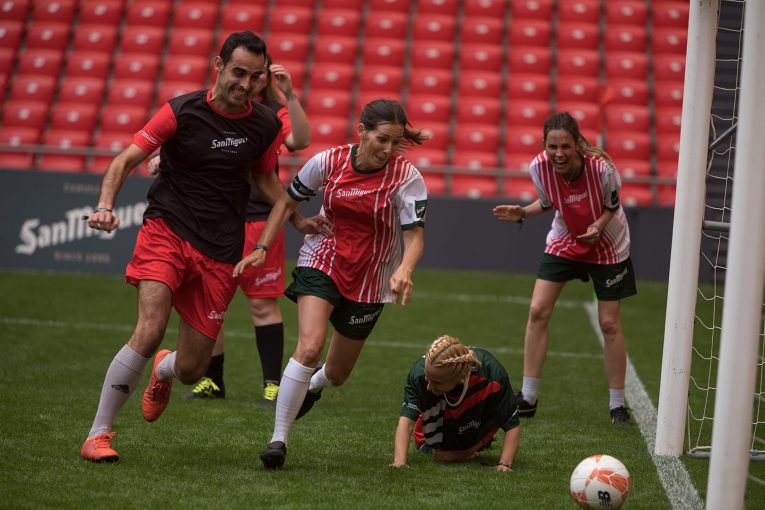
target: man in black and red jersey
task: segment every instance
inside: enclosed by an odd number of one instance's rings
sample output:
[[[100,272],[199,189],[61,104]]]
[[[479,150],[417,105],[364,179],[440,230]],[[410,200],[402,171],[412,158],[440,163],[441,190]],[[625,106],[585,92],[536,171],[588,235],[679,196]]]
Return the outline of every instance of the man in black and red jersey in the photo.
[[[249,175],[268,201],[274,202],[285,192],[274,171],[281,142],[280,122],[271,109],[250,101],[252,89],[266,77],[266,44],[251,31],[230,34],[212,63],[218,79],[210,90],[200,90],[169,100],[134,138],[134,142],[113,160],[104,176],[97,208],[87,221],[90,228],[111,232],[119,226],[119,220],[112,212],[119,189],[130,171],[161,146],[163,170],[150,187],[143,225],[139,232],[133,257],[126,268],[126,281],[138,288],[138,315],[135,329],[127,344],[115,356],[105,376],[96,418],[80,452],[82,457],[93,462],[117,462],[120,456],[111,448],[113,419],[137,386],[147,362],[160,346],[173,306],[180,317],[176,351],[160,350],[155,359],[150,382],[143,395],[142,412],[147,422],[158,419],[167,405],[174,377],[186,384],[195,383],[205,372],[217,336],[236,287],[232,277],[233,267],[241,258],[244,241],[245,214],[250,190]],[[320,219],[294,219],[295,226],[306,232],[317,232]]]

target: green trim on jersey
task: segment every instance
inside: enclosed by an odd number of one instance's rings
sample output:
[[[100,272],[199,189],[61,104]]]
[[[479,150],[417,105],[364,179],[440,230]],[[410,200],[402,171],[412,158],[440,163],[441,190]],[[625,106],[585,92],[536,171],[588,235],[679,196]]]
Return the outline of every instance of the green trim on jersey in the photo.
[[[447,450],[462,450],[473,446],[496,432],[499,427],[506,431],[519,426],[516,399],[506,371],[499,361],[488,352],[478,348],[472,348],[482,365],[471,373],[467,392],[461,403],[454,407],[450,406],[443,395],[437,396],[427,390],[424,369],[424,356],[411,367],[404,390],[404,400],[399,414],[415,421],[422,414],[424,432],[426,443],[433,448]],[[459,386],[445,396],[451,402],[457,401],[463,389],[463,385]]]

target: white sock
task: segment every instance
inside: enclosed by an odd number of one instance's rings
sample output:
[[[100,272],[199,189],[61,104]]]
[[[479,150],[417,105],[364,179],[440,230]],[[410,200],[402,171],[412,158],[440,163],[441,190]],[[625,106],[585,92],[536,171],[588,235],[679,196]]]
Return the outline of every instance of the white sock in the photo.
[[[297,414],[305,398],[314,368],[304,366],[290,358],[283,372],[276,404],[275,423],[271,442],[280,441],[287,443],[287,437]]]
[[[522,387],[521,391],[525,400],[530,404],[533,405],[537,400],[538,387],[540,382],[540,378],[536,378],[532,377],[524,376],[522,382]]]
[[[619,389],[609,388],[609,395],[610,399],[609,406],[611,410],[620,407],[624,406],[625,402],[625,392],[624,388]]]
[[[88,438],[111,431],[112,422],[119,410],[129,398],[135,389],[150,358],[145,358],[126,345],[114,356],[105,376],[98,407]]]
[[[326,377],[325,370],[326,364],[322,368],[311,377],[310,383],[308,391],[314,392],[322,389],[326,387],[332,387],[334,386],[330,380]]]
[[[176,378],[175,367],[175,363],[177,352],[178,351],[174,351],[169,354],[165,356],[162,360],[157,366],[157,374],[160,380],[165,381],[172,378]]]

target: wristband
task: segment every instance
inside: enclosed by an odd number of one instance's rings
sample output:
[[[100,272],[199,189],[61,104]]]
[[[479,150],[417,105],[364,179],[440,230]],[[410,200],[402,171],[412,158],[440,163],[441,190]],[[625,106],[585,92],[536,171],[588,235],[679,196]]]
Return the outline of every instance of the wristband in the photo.
[[[500,462],[496,465],[507,467],[507,468],[512,470],[512,464],[505,462]]]
[[[95,212],[108,212],[112,213],[112,209],[108,208],[101,207],[97,207],[96,209],[95,207]]]
[[[596,227],[598,226],[594,224],[590,224],[588,228],[594,228],[598,233],[599,236],[601,232],[600,228]]]
[[[253,251],[260,249],[261,249],[265,252],[269,251],[268,250],[268,246],[265,244],[261,243],[257,243],[255,246]]]

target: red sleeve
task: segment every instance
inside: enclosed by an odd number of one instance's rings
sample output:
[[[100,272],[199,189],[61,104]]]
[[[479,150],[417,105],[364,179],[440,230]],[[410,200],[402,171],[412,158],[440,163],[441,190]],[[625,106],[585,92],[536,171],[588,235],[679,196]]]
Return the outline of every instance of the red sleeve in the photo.
[[[175,134],[177,126],[176,119],[172,109],[168,103],[165,104],[148,122],[141,131],[137,132],[134,136],[134,143],[148,154],[152,153]]]
[[[269,147],[256,162],[252,172],[262,174],[272,173],[276,167],[278,160],[279,151],[283,138],[280,131],[279,132]]]
[[[281,130],[282,138],[285,139],[292,133],[291,121],[290,121],[288,109],[286,107],[282,107],[282,108],[278,110],[277,115],[282,123],[282,128]]]

